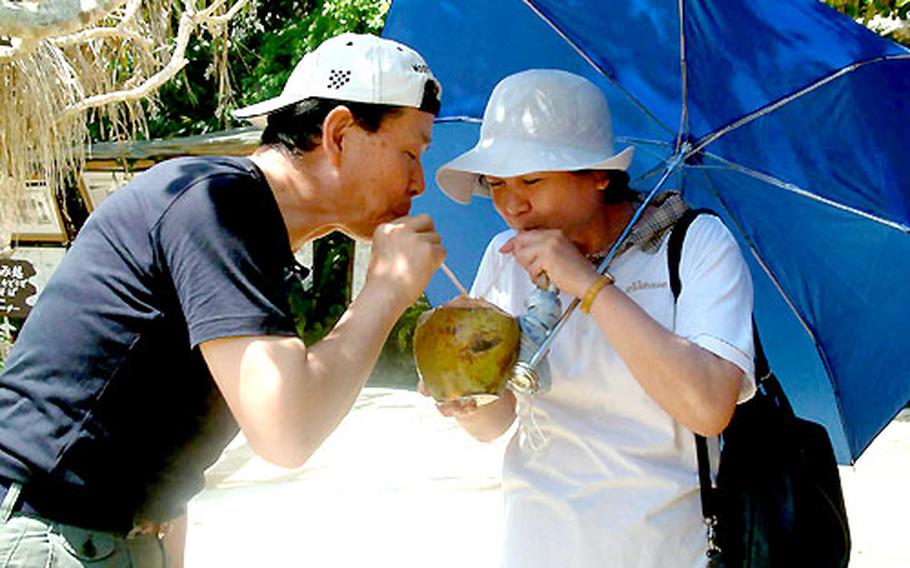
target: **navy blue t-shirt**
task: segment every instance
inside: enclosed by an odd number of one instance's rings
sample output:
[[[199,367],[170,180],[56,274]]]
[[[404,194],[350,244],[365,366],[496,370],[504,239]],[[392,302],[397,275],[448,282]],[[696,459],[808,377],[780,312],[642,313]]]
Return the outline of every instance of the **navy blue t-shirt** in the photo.
[[[180,515],[187,501],[203,487],[203,470],[214,462],[238,429],[197,348],[202,341],[229,336],[296,335],[287,299],[286,274],[293,261],[287,232],[271,190],[253,161],[239,157],[178,158],[155,166],[109,197],[89,218],[26,321],[0,379],[0,480],[23,482],[25,499],[46,517],[94,528],[129,530],[137,517],[160,521]]]

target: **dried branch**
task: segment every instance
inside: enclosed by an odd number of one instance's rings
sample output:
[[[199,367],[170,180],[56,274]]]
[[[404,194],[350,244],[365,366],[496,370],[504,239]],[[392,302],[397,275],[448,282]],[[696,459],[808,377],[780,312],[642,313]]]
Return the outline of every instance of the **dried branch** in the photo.
[[[147,80],[137,87],[97,95],[89,97],[66,109],[66,114],[85,111],[91,108],[109,105],[114,103],[141,99],[147,97],[178,74],[188,61],[184,58],[186,49],[193,32],[199,25],[223,25],[236,15],[249,0],[238,0],[227,13],[221,16],[213,16],[214,10],[224,5],[224,0],[216,0],[213,4],[201,12],[189,13],[185,12],[181,17],[175,44],[170,60],[160,71],[151,76]]]
[[[106,16],[124,4],[128,0],[46,0],[38,2],[22,2],[10,0],[0,0],[0,35],[25,39],[45,39],[75,33],[89,26],[99,19]]]
[[[0,248],[6,244],[17,217],[18,196],[29,179],[45,179],[54,188],[63,188],[64,180],[84,166],[83,148],[88,141],[87,117],[105,117],[101,124],[110,137],[134,136],[145,127],[146,101],[153,101],[156,90],[173,78],[186,66],[189,41],[203,27],[214,37],[216,74],[222,102],[229,97],[230,86],[226,72],[227,25],[250,0],[48,0],[33,2],[0,0]],[[179,21],[176,32],[170,22]]]
[[[57,38],[51,39],[50,42],[57,47],[67,47],[94,40],[117,38],[123,39],[131,41],[140,46],[147,51],[151,50],[153,46],[151,41],[135,32],[123,29],[120,26],[112,28],[94,28],[86,30],[73,34]]]

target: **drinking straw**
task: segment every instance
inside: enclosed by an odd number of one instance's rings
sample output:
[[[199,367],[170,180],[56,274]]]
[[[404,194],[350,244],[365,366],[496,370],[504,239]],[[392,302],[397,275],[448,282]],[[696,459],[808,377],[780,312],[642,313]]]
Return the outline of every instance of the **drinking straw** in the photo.
[[[444,262],[441,266],[442,270],[463,296],[469,296],[468,292],[448,266]]]

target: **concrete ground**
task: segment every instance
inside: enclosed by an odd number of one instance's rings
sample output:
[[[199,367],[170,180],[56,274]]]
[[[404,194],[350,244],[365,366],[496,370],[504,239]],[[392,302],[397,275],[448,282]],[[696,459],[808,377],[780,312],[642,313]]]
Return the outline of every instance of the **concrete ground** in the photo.
[[[431,401],[413,392],[373,388],[365,390],[346,420],[302,469],[288,470],[272,466],[255,457],[241,436],[236,439],[209,472],[207,489],[190,503],[186,564],[188,568],[248,566],[305,566],[334,567],[373,566],[403,568],[469,566],[479,568],[496,566],[503,518],[498,479],[505,440],[487,446],[473,441],[452,422],[438,415]],[[852,568],[907,568],[910,564],[905,518],[910,508],[910,421],[895,421],[883,432],[853,468],[840,468],[854,540]]]

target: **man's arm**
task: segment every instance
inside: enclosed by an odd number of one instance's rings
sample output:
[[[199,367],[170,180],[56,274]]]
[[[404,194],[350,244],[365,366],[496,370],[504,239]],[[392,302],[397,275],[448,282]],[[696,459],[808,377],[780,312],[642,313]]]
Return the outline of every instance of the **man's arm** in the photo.
[[[345,416],[369,377],[386,337],[402,312],[422,293],[432,273],[442,262],[445,255],[429,217],[421,216],[397,221],[381,227],[374,238],[373,254],[365,286],[330,334],[308,349],[299,338],[273,336],[220,338],[201,343],[200,348],[216,382],[254,450],[269,461],[288,467],[301,466]]]

